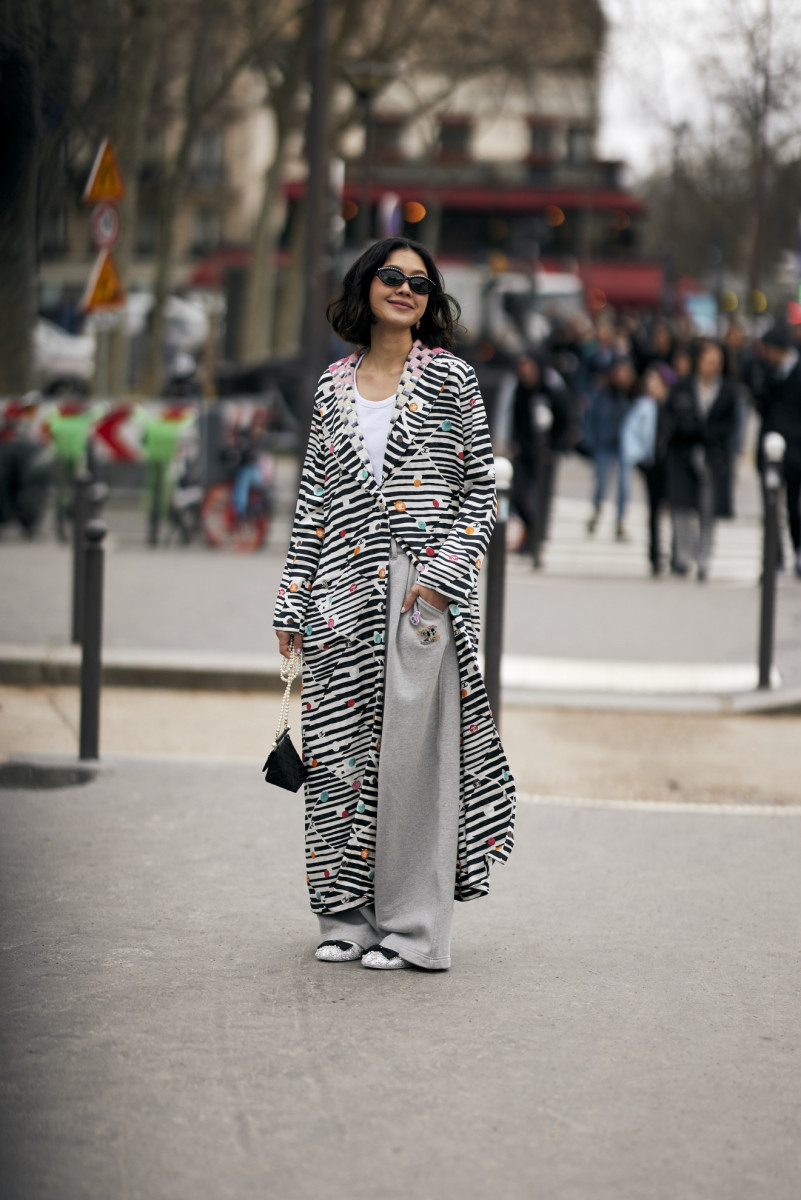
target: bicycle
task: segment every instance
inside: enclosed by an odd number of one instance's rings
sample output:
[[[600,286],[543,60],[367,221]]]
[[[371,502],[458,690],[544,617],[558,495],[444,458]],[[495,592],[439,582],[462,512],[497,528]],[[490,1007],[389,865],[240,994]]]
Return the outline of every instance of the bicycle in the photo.
[[[234,502],[234,481],[226,481],[214,484],[208,488],[201,506],[200,519],[206,541],[211,546],[235,551],[241,553],[250,553],[260,548],[266,540],[269,531],[272,506],[271,490],[267,481],[262,478],[262,483],[252,483],[248,489],[247,504],[241,516]]]

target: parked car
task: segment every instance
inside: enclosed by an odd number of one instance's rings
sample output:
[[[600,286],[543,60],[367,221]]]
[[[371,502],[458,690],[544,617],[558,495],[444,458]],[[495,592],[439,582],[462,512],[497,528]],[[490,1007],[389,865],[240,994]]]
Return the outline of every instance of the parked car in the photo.
[[[173,353],[182,352],[196,355],[203,349],[209,335],[210,325],[209,318],[201,305],[171,295],[167,300],[165,318],[165,343],[168,350]],[[123,312],[128,334],[132,338],[138,338],[146,332],[149,313],[153,309],[154,298],[151,292],[129,292]],[[84,332],[95,333],[96,319],[90,314],[84,324]]]
[[[95,369],[95,340],[93,336],[69,334],[59,326],[43,317],[39,317],[34,328],[33,343],[35,386],[43,393],[48,395],[79,394],[83,395],[88,392]]]

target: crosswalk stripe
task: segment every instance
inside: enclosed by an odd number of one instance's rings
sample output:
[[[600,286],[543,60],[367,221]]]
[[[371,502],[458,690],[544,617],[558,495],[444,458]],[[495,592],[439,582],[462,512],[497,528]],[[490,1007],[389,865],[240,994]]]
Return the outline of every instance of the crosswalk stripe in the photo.
[[[640,578],[651,574],[648,559],[648,517],[646,505],[634,502],[629,505],[626,525],[628,540],[624,542],[615,541],[612,505],[602,517],[593,536],[587,533],[588,505],[585,501],[558,496],[554,499],[548,540],[542,554],[543,568],[548,575],[633,578]],[[761,523],[753,519],[716,522],[713,552],[709,575],[711,582],[755,584],[761,573],[762,539]],[[667,556],[671,540],[670,517],[663,513],[660,526],[663,556]],[[519,563],[523,569],[529,569],[526,558],[510,556],[510,561]]]

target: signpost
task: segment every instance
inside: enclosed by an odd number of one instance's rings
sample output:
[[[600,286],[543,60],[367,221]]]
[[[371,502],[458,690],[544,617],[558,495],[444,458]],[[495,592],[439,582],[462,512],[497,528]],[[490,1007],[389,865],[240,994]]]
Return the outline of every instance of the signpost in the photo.
[[[93,242],[98,249],[112,249],[119,237],[121,229],[121,223],[118,208],[110,202],[101,202],[93,208],[90,218]]]
[[[102,397],[108,390],[109,333],[116,323],[115,311],[125,305],[126,294],[111,251],[120,236],[121,222],[116,202],[125,196],[125,186],[111,141],[105,137],[99,148],[83,194],[84,203],[94,205],[90,217],[92,239],[99,252],[81,304],[82,311],[98,313],[96,390]]]

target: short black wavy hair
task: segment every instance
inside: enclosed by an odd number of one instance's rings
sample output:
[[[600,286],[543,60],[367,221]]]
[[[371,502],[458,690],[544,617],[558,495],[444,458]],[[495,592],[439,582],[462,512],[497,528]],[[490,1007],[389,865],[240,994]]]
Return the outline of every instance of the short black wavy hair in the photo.
[[[457,325],[461,311],[457,301],[445,292],[443,278],[429,250],[421,244],[401,237],[392,237],[375,242],[354,262],[345,275],[340,293],[328,305],[326,315],[335,332],[342,340],[361,347],[369,347],[371,340],[371,328],[375,321],[369,302],[369,291],[376,272],[396,249],[407,249],[413,251],[422,259],[428,275],[436,284],[436,290],[428,296],[428,303],[415,334],[427,347],[454,350]]]

